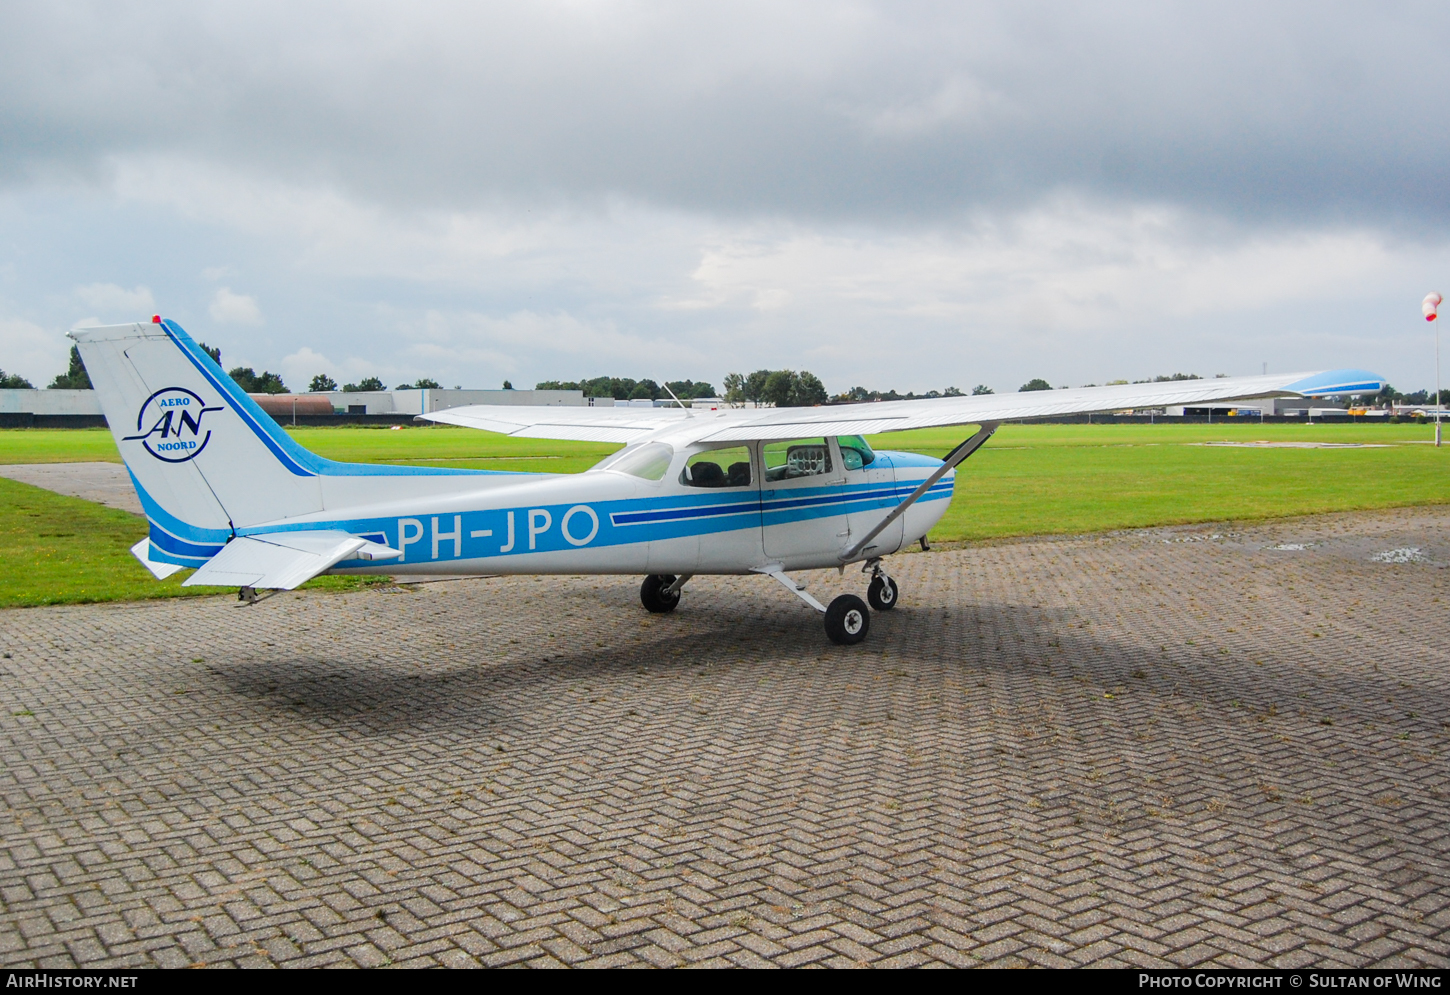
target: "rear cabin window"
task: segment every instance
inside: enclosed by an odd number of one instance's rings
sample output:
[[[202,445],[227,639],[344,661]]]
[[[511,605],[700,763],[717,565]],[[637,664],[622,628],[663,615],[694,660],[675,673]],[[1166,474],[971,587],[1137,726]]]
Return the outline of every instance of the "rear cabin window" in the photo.
[[[770,481],[792,480],[804,477],[832,473],[832,464],[829,446],[824,438],[817,438],[767,443],[763,448],[765,467],[765,480]]]
[[[750,453],[748,447],[738,446],[704,451],[690,457],[680,475],[680,482],[687,486],[713,488],[746,487],[752,483]]]

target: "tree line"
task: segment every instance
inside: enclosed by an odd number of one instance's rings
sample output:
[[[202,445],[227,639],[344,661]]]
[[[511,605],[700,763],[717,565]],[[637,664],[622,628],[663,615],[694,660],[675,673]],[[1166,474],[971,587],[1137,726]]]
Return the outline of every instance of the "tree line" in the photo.
[[[725,389],[723,399],[732,405],[747,402],[784,407],[812,406],[826,403],[830,398],[821,380],[810,371],[774,370],[761,369],[747,375],[736,373],[727,374],[723,381]]]
[[[955,386],[949,387],[943,391],[931,390],[919,395],[912,391],[902,395],[894,390],[882,391],[868,390],[863,387],[857,386],[832,397],[834,402],[857,402],[925,399],[944,397],[957,397],[964,396],[963,392]],[[991,394],[992,390],[984,385],[979,385],[971,391],[974,395]]]
[[[1171,382],[1204,379],[1196,374],[1175,373],[1171,375],[1160,375],[1140,380],[1130,381],[1135,384]],[[1033,378],[1019,388],[1019,392],[1050,390],[1054,389],[1049,382],[1041,378]],[[1108,381],[1105,385],[1126,385],[1131,382],[1125,379]],[[1085,384],[1084,387],[1094,387],[1098,384]],[[1217,374],[1217,378],[1223,378],[1226,374]],[[989,388],[984,393],[993,393]],[[1069,389],[1064,385],[1061,389]],[[980,391],[974,390],[974,394]]]
[[[340,391],[348,393],[384,391],[388,389],[383,381],[378,376],[363,378],[355,383],[347,383],[340,387],[333,378],[325,374],[318,374],[311,379],[308,390],[312,392],[321,392]],[[411,389],[442,389],[442,385],[434,379],[423,377],[414,382],[398,384],[394,389],[400,390]]]
[[[644,400],[669,399],[671,391],[680,400],[717,397],[714,387],[709,382],[687,380],[667,381],[668,392],[655,381],[647,378],[639,380],[606,376],[576,381],[540,381],[535,386],[535,390],[579,390],[587,397],[612,398],[616,400]]]
[[[1387,383],[1382,390],[1372,398],[1372,403],[1386,405],[1394,403],[1405,405],[1414,405],[1435,404],[1435,395],[1434,390],[1422,390],[1406,393],[1402,393]],[[1440,405],[1450,404],[1450,387],[1440,390],[1438,397]]]
[[[93,389],[88,375],[79,354],[77,346],[72,345],[70,352],[68,370],[55,376],[47,389]],[[27,379],[19,375],[7,374],[0,368],[0,389],[34,389],[33,384]]]

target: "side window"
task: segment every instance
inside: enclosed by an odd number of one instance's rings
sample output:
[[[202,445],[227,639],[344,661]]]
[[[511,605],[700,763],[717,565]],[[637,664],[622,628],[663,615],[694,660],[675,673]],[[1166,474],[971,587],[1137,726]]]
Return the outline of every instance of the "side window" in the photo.
[[[845,470],[859,470],[875,461],[875,453],[861,435],[837,437]]]
[[[815,438],[767,443],[763,448],[766,481],[789,480],[807,476],[829,474],[833,471],[829,446],[824,438]]]
[[[687,486],[716,488],[749,486],[752,480],[750,451],[746,446],[708,450],[691,456],[680,476],[680,482]]]

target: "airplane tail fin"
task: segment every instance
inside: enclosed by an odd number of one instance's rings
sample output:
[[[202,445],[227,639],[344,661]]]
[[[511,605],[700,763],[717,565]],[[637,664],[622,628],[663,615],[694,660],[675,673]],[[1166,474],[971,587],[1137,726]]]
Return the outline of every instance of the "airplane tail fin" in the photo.
[[[201,567],[240,533],[269,533],[259,527],[322,511],[403,498],[417,491],[420,477],[430,477],[429,492],[476,490],[515,478],[516,473],[468,469],[340,463],[320,457],[301,447],[234,382],[178,324],[158,317],[150,323],[78,328],[71,332],[152,528],[147,547],[132,550],[158,578],[169,574],[168,566]],[[361,558],[387,558],[390,548],[373,543],[359,546]],[[303,549],[315,567],[341,546],[336,543],[321,552]],[[325,524],[308,524],[307,529],[336,528]]]
[[[151,525],[150,560],[184,566],[200,566],[218,552],[239,528],[320,511],[323,507],[320,475],[329,463],[300,447],[174,322],[157,319],[150,323],[75,329],[71,332]]]

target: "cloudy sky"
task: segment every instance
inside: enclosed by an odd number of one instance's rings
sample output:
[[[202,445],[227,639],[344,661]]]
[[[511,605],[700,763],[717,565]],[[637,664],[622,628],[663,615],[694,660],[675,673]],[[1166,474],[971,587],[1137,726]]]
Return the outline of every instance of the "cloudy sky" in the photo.
[[[1239,374],[1358,365],[1384,373],[1405,390],[1432,383],[1433,341],[1417,307],[1425,292],[1450,288],[1450,146],[1446,120],[1450,8],[1431,4],[1097,3],[679,3],[325,4],[45,3],[0,5],[0,368],[46,382],[64,366],[69,326],[168,315],[236,363],[279,371],[296,387],[316,373],[480,386],[604,375],[719,380],[727,371],[783,366],[814,370],[830,388],[1016,387],[1033,376],[1071,385],[1178,371]]]

